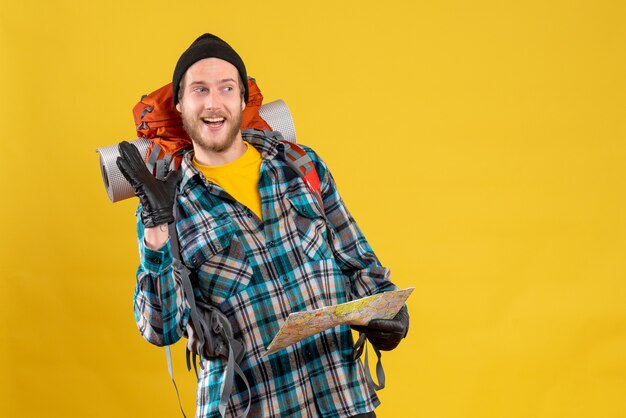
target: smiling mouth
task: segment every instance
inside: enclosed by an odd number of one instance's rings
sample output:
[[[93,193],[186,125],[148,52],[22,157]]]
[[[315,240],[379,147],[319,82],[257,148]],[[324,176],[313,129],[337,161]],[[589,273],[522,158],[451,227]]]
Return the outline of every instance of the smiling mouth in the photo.
[[[213,117],[211,118],[202,118],[203,123],[210,128],[215,129],[219,128],[223,125],[225,121],[225,117]]]

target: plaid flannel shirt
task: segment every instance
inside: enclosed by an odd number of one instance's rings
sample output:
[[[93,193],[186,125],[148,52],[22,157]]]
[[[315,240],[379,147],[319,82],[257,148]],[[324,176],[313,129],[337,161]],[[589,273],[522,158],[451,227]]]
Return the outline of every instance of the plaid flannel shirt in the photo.
[[[250,417],[348,417],[374,410],[380,401],[366,382],[360,361],[352,359],[353,341],[350,327],[342,326],[323,332],[266,357],[261,356],[290,313],[346,302],[352,296],[361,297],[397,288],[389,281],[389,270],[381,265],[339,196],[333,179],[325,163],[309,148],[303,147],[312,159],[320,176],[324,208],[320,208],[314,196],[300,177],[289,168],[281,155],[284,145],[257,132],[252,134],[244,133],[244,139],[260,151],[263,159],[260,173],[259,186],[264,220],[260,220],[252,211],[235,200],[220,187],[206,180],[191,164],[191,152],[185,156],[182,167],[183,175],[179,191],[177,228],[183,261],[197,278],[197,295],[214,304],[230,319],[235,331],[235,337],[245,344],[245,355],[241,366],[251,386],[252,403]],[[136,322],[143,337],[155,345],[173,344],[182,337],[189,317],[189,308],[180,285],[174,278],[169,241],[157,252],[144,246],[142,223],[137,219],[140,256],[134,306]],[[204,367],[199,374],[196,417],[218,417],[219,397],[224,368],[223,359],[203,359]],[[247,390],[237,377],[227,411],[228,416],[240,416],[247,403]]]

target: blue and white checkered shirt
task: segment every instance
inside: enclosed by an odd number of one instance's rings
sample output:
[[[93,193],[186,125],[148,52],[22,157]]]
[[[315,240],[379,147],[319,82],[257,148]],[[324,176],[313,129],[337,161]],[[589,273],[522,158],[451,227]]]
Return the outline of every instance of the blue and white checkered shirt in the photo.
[[[339,196],[333,179],[325,163],[309,148],[303,147],[312,159],[320,177],[324,208],[320,207],[315,197],[299,176],[292,172],[281,156],[283,144],[258,132],[244,135],[244,139],[260,151],[263,159],[259,182],[264,221],[216,185],[207,181],[191,163],[191,153],[185,156],[182,167],[183,173],[177,204],[180,215],[176,223],[183,261],[197,278],[197,294],[217,306],[232,322],[236,338],[245,344],[245,355],[241,366],[251,386],[251,417],[349,417],[374,410],[380,401],[366,382],[360,360],[352,360],[353,342],[350,327],[342,326],[323,332],[266,357],[261,356],[290,313],[346,302],[352,295],[359,297],[396,289],[389,279],[389,270],[381,265]],[[135,318],[141,334],[154,345],[171,345],[182,337],[189,317],[189,308],[180,285],[174,280],[169,242],[157,252],[144,246],[142,223],[138,220],[140,258],[135,295]],[[196,417],[219,417],[218,406],[224,367],[224,359],[204,359],[204,369],[199,372]],[[227,416],[240,416],[247,404],[247,389],[235,379],[236,384],[227,409]]]

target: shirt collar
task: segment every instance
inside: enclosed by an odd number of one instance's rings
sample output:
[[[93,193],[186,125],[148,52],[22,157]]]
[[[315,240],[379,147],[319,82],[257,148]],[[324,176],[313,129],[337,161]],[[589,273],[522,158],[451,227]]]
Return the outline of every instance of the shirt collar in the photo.
[[[284,152],[284,145],[279,141],[283,137],[278,133],[249,129],[241,131],[243,140],[254,146],[260,153],[263,160],[274,160],[279,154]],[[203,184],[202,177],[200,173],[193,164],[192,160],[194,153],[193,148],[185,153],[181,164],[182,178],[179,191],[183,192],[184,189],[192,187],[194,183]]]

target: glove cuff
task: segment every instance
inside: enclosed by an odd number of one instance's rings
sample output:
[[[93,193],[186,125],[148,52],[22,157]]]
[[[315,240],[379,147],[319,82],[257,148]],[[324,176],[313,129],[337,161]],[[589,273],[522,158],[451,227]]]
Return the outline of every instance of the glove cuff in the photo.
[[[143,210],[141,215],[144,227],[149,228],[164,224],[168,224],[174,222],[173,208],[161,208],[148,211]]]

